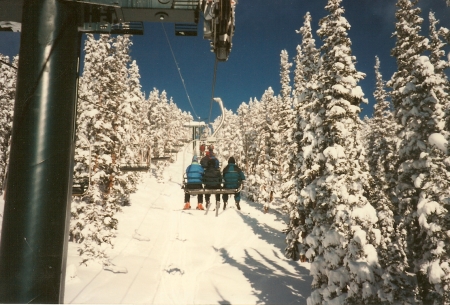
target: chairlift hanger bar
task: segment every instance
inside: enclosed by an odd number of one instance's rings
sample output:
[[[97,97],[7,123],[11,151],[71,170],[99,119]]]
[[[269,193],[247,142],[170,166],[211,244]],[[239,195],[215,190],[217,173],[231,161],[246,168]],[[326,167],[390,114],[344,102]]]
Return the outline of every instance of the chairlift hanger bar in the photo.
[[[144,22],[194,23],[198,24],[200,12],[200,0],[91,0],[61,0],[64,2],[69,2],[76,3],[80,5],[83,18],[80,19],[81,23],[90,23],[100,22],[105,23]],[[20,23],[22,22],[22,13],[24,0],[0,0],[0,21],[6,21]],[[97,10],[96,20],[90,20],[92,10]]]
[[[175,36],[196,36],[199,18],[205,4],[204,0],[58,0],[62,3],[76,4],[78,28],[79,32],[91,33],[143,35],[144,29],[143,22],[162,22],[175,23]],[[213,33],[204,34],[204,38],[211,41],[212,52],[214,52],[218,61],[227,61],[231,50],[234,30],[234,10],[235,0],[214,0],[214,9],[214,20],[203,21],[212,24],[211,29]],[[22,15],[24,0],[0,0],[0,31],[21,31]],[[207,3],[207,7],[212,5]]]

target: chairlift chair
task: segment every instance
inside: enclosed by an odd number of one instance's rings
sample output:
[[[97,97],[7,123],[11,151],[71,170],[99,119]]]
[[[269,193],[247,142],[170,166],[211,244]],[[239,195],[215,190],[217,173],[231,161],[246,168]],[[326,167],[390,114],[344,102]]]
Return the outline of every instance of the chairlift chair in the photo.
[[[139,158],[141,162],[137,163],[128,162],[126,163],[122,163],[119,168],[121,172],[144,172],[148,171],[150,167],[149,158],[150,152],[149,152],[144,155],[142,151],[143,150],[139,150]],[[121,155],[122,145],[119,150],[119,161]]]
[[[184,174],[183,179],[183,183],[182,188],[184,192],[192,196],[201,194],[202,195],[211,194],[209,195],[220,194],[236,194],[242,190],[243,188],[243,181],[239,181],[239,187],[235,189],[234,188],[232,189],[224,188],[224,184],[221,180],[220,183],[221,187],[218,189],[211,189],[205,188],[204,184],[202,189],[190,189],[186,187],[187,185],[187,179],[186,174]]]

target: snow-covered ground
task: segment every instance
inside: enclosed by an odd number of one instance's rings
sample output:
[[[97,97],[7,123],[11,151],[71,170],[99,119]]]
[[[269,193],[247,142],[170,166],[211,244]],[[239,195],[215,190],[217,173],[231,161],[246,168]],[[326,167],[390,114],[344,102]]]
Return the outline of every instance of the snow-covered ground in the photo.
[[[166,168],[164,183],[160,183],[149,174],[145,174],[137,192],[132,197],[131,206],[123,208],[123,212],[117,214],[119,221],[118,232],[114,248],[109,253],[112,262],[118,269],[126,269],[127,273],[116,273],[102,269],[99,264],[79,265],[80,260],[77,251],[77,245],[70,242],[65,293],[65,303],[192,304],[305,304],[310,292],[311,278],[309,274],[309,264],[291,261],[283,257],[284,235],[281,231],[285,226],[286,217],[273,209],[267,214],[262,213],[261,205],[242,199],[240,212],[235,208],[233,198],[229,203],[230,207],[216,216],[212,209],[206,216],[204,211],[195,210],[197,199],[191,196],[191,210],[183,211],[183,192],[181,188],[182,168],[186,166],[180,153],[178,161]]]

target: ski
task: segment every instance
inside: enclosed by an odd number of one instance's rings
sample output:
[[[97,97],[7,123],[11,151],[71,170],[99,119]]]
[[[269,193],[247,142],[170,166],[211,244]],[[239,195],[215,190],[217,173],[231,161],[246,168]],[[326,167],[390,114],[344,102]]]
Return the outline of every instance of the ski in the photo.
[[[209,204],[206,209],[205,215],[207,215],[211,206],[211,204]]]
[[[220,205],[220,201],[216,202],[216,218],[218,216]]]

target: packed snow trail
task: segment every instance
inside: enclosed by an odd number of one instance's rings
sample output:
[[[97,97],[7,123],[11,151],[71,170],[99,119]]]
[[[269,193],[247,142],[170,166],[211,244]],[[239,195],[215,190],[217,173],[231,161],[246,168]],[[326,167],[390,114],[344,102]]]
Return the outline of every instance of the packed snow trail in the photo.
[[[159,182],[147,172],[137,192],[131,196],[131,206],[123,208],[123,213],[118,213],[119,227],[114,249],[108,252],[111,262],[118,267],[125,267],[128,273],[115,273],[103,270],[99,264],[81,265],[76,251],[77,245],[70,242],[65,295],[65,303],[192,304],[305,304],[310,292],[311,278],[309,274],[309,264],[290,261],[283,257],[284,235],[281,231],[285,226],[284,222],[286,218],[274,210],[265,215],[261,210],[261,206],[243,199],[241,203],[241,211],[236,210],[232,197],[225,212],[222,204],[217,218],[213,212],[205,216],[205,211],[195,209],[197,202],[196,197],[191,197],[191,210],[182,210],[184,193],[181,188],[182,173],[183,161],[180,153],[177,162],[165,168],[165,183]],[[133,238],[137,233],[140,239]]]

